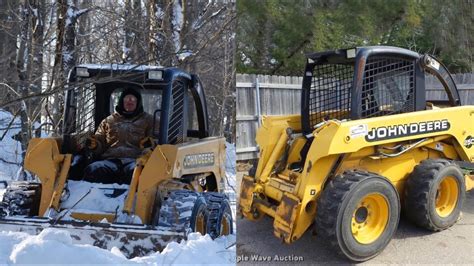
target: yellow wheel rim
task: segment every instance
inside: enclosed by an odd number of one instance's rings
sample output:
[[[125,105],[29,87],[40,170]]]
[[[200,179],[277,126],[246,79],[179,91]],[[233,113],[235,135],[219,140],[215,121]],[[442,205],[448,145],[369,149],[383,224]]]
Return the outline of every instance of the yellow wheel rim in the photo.
[[[437,214],[441,217],[447,217],[452,213],[456,206],[458,199],[459,189],[455,178],[451,176],[446,176],[440,183],[436,194],[435,205],[436,210]]]
[[[224,215],[221,220],[221,226],[220,235],[229,235],[230,233],[230,222],[231,222],[227,216],[225,215]]]
[[[351,225],[352,234],[356,241],[362,244],[370,244],[377,240],[383,233],[387,225],[389,218],[389,207],[387,199],[379,193],[373,193],[365,196],[358,204],[352,216]]]
[[[195,233],[196,232],[198,232],[205,236],[206,233],[205,222],[205,218],[203,212],[196,217]]]

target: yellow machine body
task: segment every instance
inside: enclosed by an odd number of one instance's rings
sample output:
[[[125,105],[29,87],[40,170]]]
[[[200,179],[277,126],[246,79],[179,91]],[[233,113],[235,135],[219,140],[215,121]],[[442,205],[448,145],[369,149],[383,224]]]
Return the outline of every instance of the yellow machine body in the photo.
[[[60,137],[33,138],[29,141],[24,160],[25,179],[10,181],[0,202],[0,228],[10,231],[18,231],[37,234],[46,228],[66,228],[78,243],[89,244],[110,250],[114,244],[128,257],[141,256],[153,251],[160,251],[171,241],[179,242],[192,232],[208,234],[213,238],[233,233],[233,216],[228,197],[224,192],[226,145],[225,138],[210,135],[205,91],[199,76],[175,67],[122,65],[110,64],[82,64],[71,69],[68,79]],[[134,146],[134,150],[141,155],[136,159],[130,182],[124,172],[130,170],[119,167],[115,178],[97,174],[94,179],[83,179],[89,165],[102,160],[120,160],[125,158],[104,157],[110,145],[116,145],[117,149]],[[120,110],[124,103],[122,97],[128,93],[136,95],[137,103],[133,118],[107,120],[116,112],[122,114]],[[118,124],[121,130],[108,128],[102,147],[98,149],[94,142],[100,133],[99,126],[105,121]],[[53,128],[41,128],[49,134]],[[143,112],[149,115],[139,117]],[[121,152],[120,157],[128,157]],[[135,141],[128,141],[131,136]]]
[[[446,158],[452,160],[474,162],[474,146],[467,143],[474,134],[474,106],[464,106],[423,111],[349,121],[328,120],[313,131],[313,140],[307,154],[302,171],[293,171],[288,169],[289,165],[300,160],[300,152],[306,141],[305,137],[296,133],[301,132],[300,115],[282,116],[268,116],[263,118],[262,126],[257,133],[256,139],[260,149],[260,156],[255,176],[244,176],[242,181],[239,204],[242,215],[251,220],[258,220],[264,213],[274,218],[273,228],[275,236],[282,239],[288,244],[300,238],[313,222],[318,208],[317,201],[329,178],[350,169],[360,169],[385,177],[394,185],[403,202],[404,184],[408,176],[421,161],[430,158]],[[467,190],[474,188],[474,175],[465,174],[465,181]],[[274,171],[284,153],[287,153],[286,165],[278,172]],[[399,155],[392,151],[394,147],[401,151]],[[388,151],[381,154],[381,150]]]
[[[173,183],[165,182],[169,180],[178,179],[186,175],[196,175],[213,176],[217,185],[217,191],[221,191],[221,180],[225,174],[225,138],[210,137],[175,145],[158,145],[149,153],[137,159],[137,166],[130,187],[124,209],[133,210],[145,225],[149,223],[154,204],[157,189],[165,189]],[[37,175],[41,182],[42,187],[41,200],[39,210],[39,215],[44,216],[50,207],[57,211],[61,210],[60,201],[71,163],[72,154],[61,154],[59,150],[60,139],[46,138],[37,138],[30,141],[25,158],[25,169]],[[105,218],[111,223],[115,218],[115,213],[72,213],[72,217],[86,221],[100,221]]]

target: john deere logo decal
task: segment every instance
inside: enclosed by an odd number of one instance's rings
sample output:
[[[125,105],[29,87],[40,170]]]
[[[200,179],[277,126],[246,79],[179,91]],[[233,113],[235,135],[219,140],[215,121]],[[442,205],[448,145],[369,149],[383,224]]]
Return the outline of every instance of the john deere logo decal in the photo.
[[[370,142],[396,138],[423,134],[436,132],[447,131],[450,127],[450,122],[446,119],[441,120],[437,120],[406,124],[402,124],[396,125],[379,127],[371,129],[365,137],[366,141]]]
[[[464,146],[467,148],[472,148],[470,147],[474,146],[474,138],[473,136],[469,136],[465,139],[464,144]]]

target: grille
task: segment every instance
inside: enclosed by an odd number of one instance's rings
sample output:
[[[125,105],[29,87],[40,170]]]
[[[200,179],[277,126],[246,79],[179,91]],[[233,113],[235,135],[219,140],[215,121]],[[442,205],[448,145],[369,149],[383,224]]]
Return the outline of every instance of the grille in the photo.
[[[172,90],[171,109],[169,126],[168,135],[168,143],[173,144],[182,143],[184,140],[184,125],[183,121],[184,117],[184,83],[177,81],[173,85]]]
[[[414,71],[415,61],[397,58],[383,57],[374,57],[368,59],[366,64],[361,97],[361,114],[362,118],[388,115],[414,111],[415,107],[415,101],[414,92],[415,82]]]
[[[77,98],[76,107],[76,132],[78,133],[83,132],[94,131],[95,98],[95,88],[87,87],[82,88],[78,88],[76,91],[76,100]]]
[[[350,114],[351,90],[354,69],[352,65],[332,64],[326,64],[324,65],[316,65],[313,71],[313,76],[310,93],[309,104],[309,116],[310,124],[312,128],[317,124],[324,120],[331,119],[343,119],[348,118]]]
[[[361,112],[360,114],[361,118],[367,118],[415,111],[415,99],[414,95],[415,85],[415,60],[409,60],[401,58],[385,57],[369,57],[366,63],[361,95],[361,102],[357,104],[360,108]],[[313,128],[319,123],[325,120],[332,119],[342,120],[351,118],[351,97],[354,72],[354,68],[353,64],[322,64],[314,66],[309,99],[309,117],[310,127]]]

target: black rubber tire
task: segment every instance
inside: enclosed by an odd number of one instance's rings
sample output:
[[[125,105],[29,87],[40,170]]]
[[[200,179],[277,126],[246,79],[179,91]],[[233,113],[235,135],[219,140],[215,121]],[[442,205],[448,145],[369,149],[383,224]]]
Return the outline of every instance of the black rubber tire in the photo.
[[[184,232],[196,232],[198,224],[197,223],[198,217],[203,216],[203,235],[207,233],[207,223],[209,215],[206,200],[200,193],[188,190],[176,190],[170,192],[167,199],[163,200],[159,213],[158,226],[163,227],[168,227],[170,230]]]
[[[6,203],[2,202],[0,202],[0,218],[5,217],[7,216],[9,212],[8,209],[8,205]]]
[[[41,196],[41,184],[23,181],[15,181],[10,183],[5,192],[2,203],[3,207],[0,206],[3,210],[1,212],[7,212],[9,216],[36,216],[38,215]]]
[[[256,173],[258,166],[258,161],[259,160],[256,159],[252,160],[252,165],[250,169],[249,170],[248,175],[252,177],[256,178]]]
[[[459,166],[448,160],[444,159],[428,159],[423,161],[413,169],[415,170],[410,174],[405,185],[405,191],[404,212],[407,218],[417,225],[426,229],[433,231],[440,231],[448,228],[455,224],[459,217],[465,196],[465,182],[463,174]],[[438,187],[445,176],[452,176],[456,181],[458,192],[456,205],[450,214],[446,217],[441,217],[436,211],[436,200]]]
[[[228,199],[226,195],[218,192],[207,192],[203,194],[206,200],[208,208],[209,215],[207,231],[212,238],[214,239],[222,235],[222,223],[223,219],[228,222],[229,230],[228,234],[233,234],[233,220],[232,211]]]
[[[155,195],[155,198],[153,210],[151,216],[151,225],[154,226],[158,226],[159,224],[159,219],[160,211],[162,206],[162,202],[160,196],[161,196],[159,191],[157,191]]]
[[[328,183],[318,200],[317,210],[315,223],[316,227],[316,232],[321,239],[328,240],[331,246],[339,253],[354,261],[364,261],[374,257],[380,253],[389,243],[398,226],[400,214],[400,205],[399,196],[393,185],[385,178],[375,174],[357,170],[358,171],[347,171],[337,176]],[[371,243],[367,244],[359,243],[354,237],[351,230],[352,223],[352,218],[358,204],[365,196],[373,193],[380,194],[385,200],[388,207],[387,224],[378,238]]]

